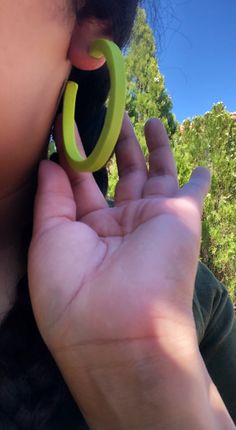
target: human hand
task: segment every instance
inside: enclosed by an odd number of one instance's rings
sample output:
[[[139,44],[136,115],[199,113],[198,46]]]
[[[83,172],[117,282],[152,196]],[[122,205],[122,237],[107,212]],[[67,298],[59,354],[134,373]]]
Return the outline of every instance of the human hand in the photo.
[[[117,149],[117,159],[120,179],[117,188],[114,208],[109,208],[90,174],[74,172],[69,168],[59,147],[61,166],[45,160],[40,167],[38,191],[36,198],[33,236],[29,256],[29,286],[36,321],[43,337],[59,366],[66,380],[80,403],[83,389],[85,368],[95,373],[103,369],[123,368],[127,370],[131,360],[142,362],[152,355],[158,359],[164,375],[163,365],[169,352],[174,356],[178,347],[183,351],[178,355],[180,361],[191,344],[191,353],[198,349],[192,312],[192,298],[199,251],[203,200],[209,186],[209,172],[199,167],[193,174],[188,184],[179,190],[175,165],[165,131],[159,121],[151,120],[146,128],[146,138],[150,156],[148,172],[142,153],[126,116]],[[75,375],[79,375],[80,388],[73,390]]]
[[[117,150],[117,155],[120,179],[117,187],[114,208],[109,208],[106,201],[98,189],[91,174],[74,172],[68,166],[61,153],[61,163],[64,169],[53,163],[44,161],[40,169],[38,191],[36,200],[33,239],[30,250],[30,285],[33,303],[35,302],[35,313],[42,331],[46,331],[46,338],[61,326],[64,319],[69,322],[75,312],[77,321],[83,314],[83,328],[80,341],[89,341],[123,336],[124,328],[127,335],[131,337],[154,334],[156,325],[148,321],[148,328],[142,320],[142,333],[135,322],[140,320],[139,316],[147,314],[156,321],[156,311],[166,312],[165,303],[169,309],[174,301],[187,313],[191,307],[194,283],[199,251],[202,203],[209,186],[209,172],[200,167],[194,172],[190,181],[183,189],[179,189],[175,164],[163,126],[156,120],[151,120],[146,127],[146,136],[150,154],[150,169],[147,171],[145,162],[129,121],[126,116]],[[109,328],[99,320],[99,327],[96,320],[96,314],[110,316],[112,322]]]

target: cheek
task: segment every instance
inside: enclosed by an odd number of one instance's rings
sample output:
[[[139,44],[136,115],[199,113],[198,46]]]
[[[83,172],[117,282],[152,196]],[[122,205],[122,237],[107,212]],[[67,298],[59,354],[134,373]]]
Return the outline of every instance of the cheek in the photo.
[[[0,0],[0,83],[0,113],[3,114],[3,110],[9,110],[13,113],[18,105],[25,113],[30,113],[29,109],[37,102],[41,108],[40,100],[44,97],[44,103],[49,103],[49,99],[57,100],[59,92],[70,66],[67,57],[74,22],[74,18],[67,0],[26,0],[22,1],[8,0]]]
[[[75,18],[69,0],[26,0],[22,1],[8,0],[0,0],[0,55],[3,52],[9,62],[19,61],[24,62],[28,52],[33,58],[37,55],[45,56],[48,55],[55,56],[55,54],[65,57],[74,24]]]
[[[9,163],[15,163],[14,168],[21,174],[32,166],[39,157],[46,140],[55,111],[56,106],[63,83],[67,77],[70,69],[70,64],[67,58],[67,54],[74,22],[74,18],[66,8],[67,2],[60,0],[26,0],[22,1],[10,0],[0,0],[0,120],[4,127],[0,126],[1,157],[0,164],[0,180],[10,169]],[[10,153],[15,155],[9,160]],[[61,7],[55,9],[56,5]]]

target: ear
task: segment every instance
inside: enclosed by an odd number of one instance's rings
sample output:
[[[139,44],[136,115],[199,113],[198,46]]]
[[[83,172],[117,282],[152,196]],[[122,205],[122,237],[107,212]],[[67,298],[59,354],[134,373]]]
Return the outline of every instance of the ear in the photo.
[[[79,69],[84,70],[94,70],[100,68],[105,62],[104,58],[97,59],[89,55],[89,51],[91,43],[95,40],[100,38],[104,38],[111,39],[111,35],[108,29],[107,25],[95,19],[91,19],[84,21],[80,24],[76,23],[72,34],[71,41],[68,53],[68,58],[73,66]]]

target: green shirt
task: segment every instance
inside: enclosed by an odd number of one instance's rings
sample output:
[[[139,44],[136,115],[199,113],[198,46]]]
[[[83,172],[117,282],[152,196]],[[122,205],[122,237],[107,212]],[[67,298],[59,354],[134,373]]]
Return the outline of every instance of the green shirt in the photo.
[[[193,304],[193,308],[199,343],[200,351],[210,375],[218,389],[235,423],[236,423],[236,321],[233,306],[226,289],[214,276],[206,266],[199,262],[198,272],[196,278]]]

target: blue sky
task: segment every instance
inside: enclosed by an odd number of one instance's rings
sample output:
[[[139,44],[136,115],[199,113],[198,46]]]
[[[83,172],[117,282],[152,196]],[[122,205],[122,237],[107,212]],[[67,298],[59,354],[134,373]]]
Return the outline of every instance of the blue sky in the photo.
[[[158,52],[159,65],[162,73],[165,77],[166,86],[173,102],[173,109],[178,121],[182,122],[185,118],[203,114],[212,108],[212,104],[222,100],[229,111],[236,111],[236,0],[156,0],[158,16],[156,21],[152,20],[152,24],[157,32]]]

